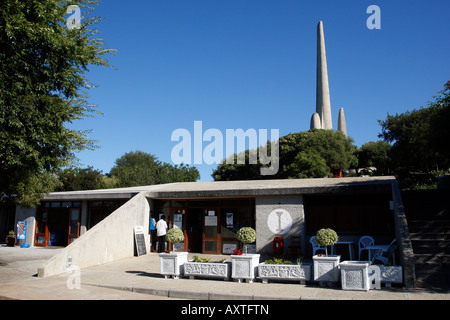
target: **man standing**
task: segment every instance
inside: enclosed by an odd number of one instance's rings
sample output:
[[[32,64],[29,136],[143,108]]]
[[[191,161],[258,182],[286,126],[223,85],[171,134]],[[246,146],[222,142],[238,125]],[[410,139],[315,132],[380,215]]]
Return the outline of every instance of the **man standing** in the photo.
[[[167,228],[168,228],[167,224],[165,220],[165,216],[163,215],[161,215],[160,219],[157,223],[156,226],[158,241],[158,253],[166,252],[165,251],[165,247]]]

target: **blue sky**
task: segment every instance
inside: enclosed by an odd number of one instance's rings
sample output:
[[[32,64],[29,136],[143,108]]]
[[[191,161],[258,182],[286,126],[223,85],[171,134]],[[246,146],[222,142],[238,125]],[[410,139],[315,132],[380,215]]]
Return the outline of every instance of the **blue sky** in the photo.
[[[164,162],[172,163],[171,150],[178,142],[171,141],[172,131],[181,128],[194,132],[194,121],[202,121],[203,131],[214,127],[225,134],[225,129],[279,129],[280,136],[309,129],[311,116],[315,111],[316,59],[316,31],[318,20],[324,22],[333,125],[336,130],[339,107],[344,107],[348,133],[358,147],[369,141],[376,141],[381,130],[377,120],[384,120],[388,114],[400,113],[427,105],[450,77],[450,35],[450,1],[354,0],[339,1],[333,0],[310,1],[290,0],[136,0],[129,1],[105,0],[94,12],[104,20],[97,26],[108,47],[118,49],[117,56],[109,56],[110,63],[118,69],[93,67],[86,77],[101,87],[90,90],[90,99],[104,115],[75,122],[72,126],[80,130],[93,130],[89,137],[98,141],[99,149],[76,154],[83,166],[91,166],[108,174],[117,158],[128,152],[138,150],[153,154]],[[381,8],[381,29],[369,30],[366,25],[368,6],[375,4]],[[195,165],[200,171],[202,181],[210,181],[215,165]]]

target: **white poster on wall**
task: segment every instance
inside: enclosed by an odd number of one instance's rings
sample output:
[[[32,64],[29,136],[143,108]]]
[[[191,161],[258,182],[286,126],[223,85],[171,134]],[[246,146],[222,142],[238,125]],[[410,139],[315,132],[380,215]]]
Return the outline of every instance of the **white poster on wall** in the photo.
[[[205,226],[217,226],[217,216],[205,216]]]

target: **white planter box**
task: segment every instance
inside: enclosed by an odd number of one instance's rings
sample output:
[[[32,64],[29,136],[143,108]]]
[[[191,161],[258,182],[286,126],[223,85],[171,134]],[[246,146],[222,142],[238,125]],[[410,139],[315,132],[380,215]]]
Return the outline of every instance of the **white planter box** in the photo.
[[[247,280],[250,284],[254,280],[259,262],[260,254],[248,254],[246,255],[231,255],[232,263],[232,278],[241,282],[241,280]]]
[[[224,280],[228,280],[230,276],[230,262],[215,263],[191,262],[186,262],[184,265],[184,275],[190,277],[188,278],[193,279],[197,276],[200,277],[223,278]]]
[[[315,255],[313,257],[314,281],[323,282],[339,282],[340,273],[339,270],[340,255],[321,256]]]
[[[390,287],[392,283],[403,283],[403,277],[402,266],[389,266],[377,265],[373,265],[368,268],[370,277],[375,279],[375,283],[379,280],[381,284],[385,284],[386,287]]]
[[[159,253],[160,261],[160,274],[164,275],[166,279],[171,276],[177,280],[182,273],[183,275],[183,265],[187,260],[188,252],[174,252],[172,253]]]
[[[278,264],[268,264],[262,263],[258,265],[258,278],[262,279],[263,283],[268,283],[268,279],[275,280],[294,280],[299,281],[303,284],[307,281],[311,281],[311,264],[292,265]]]
[[[341,282],[343,290],[351,290],[368,291],[370,288],[369,274],[368,270],[369,264],[368,262],[360,261],[345,261],[339,264],[341,275]]]

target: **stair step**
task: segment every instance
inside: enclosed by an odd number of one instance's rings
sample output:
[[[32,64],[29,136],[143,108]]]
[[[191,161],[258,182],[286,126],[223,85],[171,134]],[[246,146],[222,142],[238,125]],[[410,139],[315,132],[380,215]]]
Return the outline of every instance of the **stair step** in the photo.
[[[427,229],[436,229],[446,231],[450,230],[450,220],[409,220],[407,221],[409,229],[410,228]]]
[[[450,219],[408,219],[408,223],[414,224],[418,224],[435,225],[450,225]]]
[[[411,240],[446,240],[450,241],[450,234],[441,233],[427,232],[422,232],[418,231],[420,232],[410,232],[410,236]]]
[[[419,274],[438,274],[445,273],[445,269],[442,265],[432,263],[434,264],[416,264],[415,267],[416,275]]]
[[[450,264],[450,256],[446,255],[438,254],[416,254],[418,253],[414,254],[415,263],[416,265],[421,264]]]
[[[441,279],[417,279],[416,277],[416,287],[418,288],[422,288],[435,291],[438,290],[443,290],[447,293],[450,289],[450,284],[448,281],[444,281]]]
[[[413,252],[415,255],[418,254],[423,254],[444,255],[449,255],[450,253],[450,247],[448,246],[439,246],[435,244],[426,243],[422,244],[418,244],[416,241],[412,241]]]
[[[409,225],[408,223],[408,228],[410,233],[431,234],[435,234],[450,235],[450,227],[446,226],[424,226],[426,225],[419,226]]]
[[[425,290],[430,290],[434,292],[437,292],[448,293],[450,289],[450,284],[446,283],[440,283],[442,282],[436,283],[423,283],[419,281],[416,282],[416,287],[418,288],[422,288]]]

